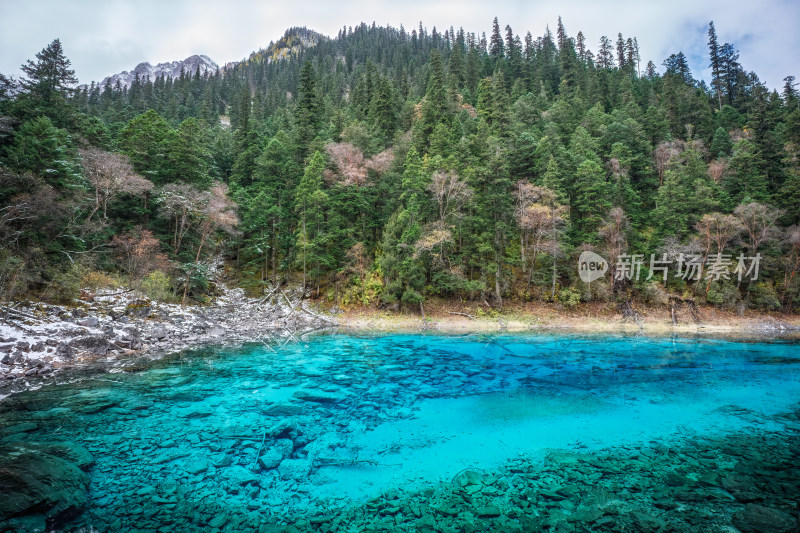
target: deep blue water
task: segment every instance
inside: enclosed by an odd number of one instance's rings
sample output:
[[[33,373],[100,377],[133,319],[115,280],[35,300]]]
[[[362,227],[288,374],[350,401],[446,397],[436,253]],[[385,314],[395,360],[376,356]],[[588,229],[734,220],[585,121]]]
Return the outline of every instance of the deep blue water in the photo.
[[[678,446],[692,439],[787,431],[780,415],[797,408],[800,397],[800,346],[796,341],[742,342],[717,339],[531,335],[471,336],[321,334],[295,342],[187,352],[139,370],[106,374],[14,396],[0,405],[0,425],[32,422],[37,426],[14,438],[69,441],[85,446],[93,455],[88,504],[83,512],[61,527],[66,530],[238,530],[242,524],[261,524],[297,514],[357,505],[390,490],[423,491],[469,468],[489,473],[521,459],[534,464],[554,448],[589,453],[619,448],[630,450],[657,442]],[[240,526],[235,526],[218,516],[236,516]]]

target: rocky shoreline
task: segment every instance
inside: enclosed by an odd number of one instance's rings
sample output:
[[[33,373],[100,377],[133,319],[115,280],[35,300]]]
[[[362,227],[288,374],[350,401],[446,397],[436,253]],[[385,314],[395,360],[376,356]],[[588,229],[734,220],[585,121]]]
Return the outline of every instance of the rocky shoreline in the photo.
[[[180,305],[153,301],[133,291],[126,291],[89,295],[69,306],[30,302],[23,302],[0,308],[0,398],[50,382],[66,370],[85,368],[94,365],[113,366],[142,358],[153,359],[182,350],[212,345],[228,345],[261,340],[278,336],[288,337],[314,330],[338,325],[334,319],[309,309],[297,294],[276,289],[269,297],[259,299],[246,297],[242,289],[222,289],[222,294],[210,305]]]

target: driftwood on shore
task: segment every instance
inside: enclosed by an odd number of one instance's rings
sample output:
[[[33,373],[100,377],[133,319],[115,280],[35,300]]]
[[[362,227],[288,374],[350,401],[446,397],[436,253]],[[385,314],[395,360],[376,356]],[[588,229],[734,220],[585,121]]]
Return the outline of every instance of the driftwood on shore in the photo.
[[[698,313],[698,308],[694,299],[685,299],[674,296],[670,296],[669,300],[671,320],[674,326],[678,325],[678,311],[684,306],[688,309],[694,322],[699,325],[701,322]]]
[[[466,313],[460,312],[448,311],[447,313],[451,315],[455,315],[462,316],[466,317],[472,320],[476,320],[478,318],[477,316]]]

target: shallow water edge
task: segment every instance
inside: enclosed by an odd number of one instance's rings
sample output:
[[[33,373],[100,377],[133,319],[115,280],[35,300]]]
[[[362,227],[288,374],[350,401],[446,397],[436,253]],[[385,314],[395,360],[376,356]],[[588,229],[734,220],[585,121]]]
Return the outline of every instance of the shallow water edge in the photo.
[[[0,459],[16,454],[42,471],[40,459],[49,457],[50,478],[65,490],[53,506],[30,508],[0,530],[38,530],[48,524],[63,531],[166,531],[519,530],[698,531],[735,527],[742,531],[791,531],[797,524],[800,373],[797,342],[781,341],[594,335],[361,335],[319,334],[281,344],[198,350],[114,368],[111,374],[73,375],[72,382],[19,394],[0,402]]]

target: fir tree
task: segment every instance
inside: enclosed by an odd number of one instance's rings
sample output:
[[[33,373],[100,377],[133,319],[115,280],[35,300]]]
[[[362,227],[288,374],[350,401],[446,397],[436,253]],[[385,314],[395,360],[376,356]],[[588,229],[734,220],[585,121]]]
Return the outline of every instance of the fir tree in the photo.
[[[46,114],[57,121],[59,125],[65,125],[67,110],[66,99],[75,91],[72,87],[78,81],[74,74],[74,70],[70,69],[71,63],[64,54],[60,40],[56,39],[36,55],[36,61],[28,60],[20,67],[25,76],[20,79],[20,86],[25,97],[22,101],[24,112],[36,115]]]
[[[496,16],[493,21],[493,25],[491,39],[489,45],[489,52],[490,58],[496,62],[500,60],[504,57],[504,45],[499,23]]]

